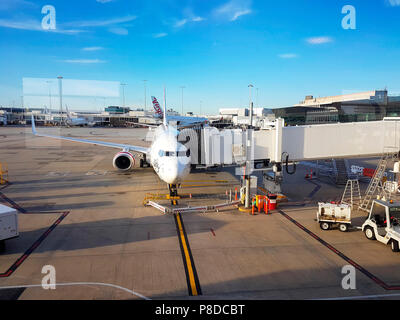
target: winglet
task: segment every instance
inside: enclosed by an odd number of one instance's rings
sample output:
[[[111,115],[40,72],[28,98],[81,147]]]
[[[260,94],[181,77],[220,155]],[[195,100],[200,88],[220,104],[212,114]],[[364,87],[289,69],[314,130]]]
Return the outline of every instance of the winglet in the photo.
[[[37,133],[35,123],[34,116],[32,113],[31,124],[32,122],[32,132],[35,136]]]

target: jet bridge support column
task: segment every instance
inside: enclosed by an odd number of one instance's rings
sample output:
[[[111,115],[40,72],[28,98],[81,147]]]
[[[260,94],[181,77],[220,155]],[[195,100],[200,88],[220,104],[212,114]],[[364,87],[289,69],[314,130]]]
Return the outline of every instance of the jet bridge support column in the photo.
[[[275,123],[275,150],[273,160],[274,164],[273,165],[273,188],[268,188],[268,186],[264,185],[268,191],[274,193],[280,192],[281,188],[280,186],[282,182],[283,178],[282,173],[282,135],[284,124],[284,119],[278,118]],[[265,179],[264,182],[265,184]]]
[[[248,130],[246,130],[247,141],[246,142],[246,161],[244,170],[245,194],[245,209],[249,209],[251,205],[250,201],[250,182],[251,164],[251,160],[253,159],[252,155],[253,155],[252,151],[254,147],[253,145],[252,147],[252,134],[251,125]]]

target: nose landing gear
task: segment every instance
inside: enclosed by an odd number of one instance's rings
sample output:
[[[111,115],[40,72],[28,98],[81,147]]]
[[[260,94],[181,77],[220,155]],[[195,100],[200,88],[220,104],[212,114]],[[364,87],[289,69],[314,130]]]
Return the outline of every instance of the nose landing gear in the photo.
[[[178,193],[177,186],[176,184],[169,184],[168,186],[170,194],[171,205],[177,205],[178,203],[177,199],[179,199]]]

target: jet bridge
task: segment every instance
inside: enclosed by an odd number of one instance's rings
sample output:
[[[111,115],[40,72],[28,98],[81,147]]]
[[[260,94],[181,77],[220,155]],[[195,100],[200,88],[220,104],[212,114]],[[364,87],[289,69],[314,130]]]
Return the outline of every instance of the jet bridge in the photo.
[[[243,130],[237,129],[220,131],[215,128],[204,128],[199,132],[198,145],[199,155],[195,151],[192,155],[192,163],[207,165],[238,165],[243,164],[248,160],[267,160],[271,163],[280,163],[286,161],[285,154],[289,156],[289,162],[318,160],[319,159],[344,158],[378,156],[385,151],[395,153],[400,150],[400,121],[379,121],[348,123],[340,123],[284,127],[284,119],[277,119],[274,127],[264,130]],[[191,135],[191,143],[195,142]],[[190,145],[191,150],[197,149]]]
[[[267,158],[274,162],[282,162],[282,153],[286,152],[289,156],[291,161],[316,160],[320,159],[362,157],[375,156],[381,155],[385,151],[394,153],[400,151],[400,121],[380,121],[311,125],[283,127],[283,119],[278,119],[274,129],[258,131],[254,132],[255,139],[254,152],[254,159],[258,159]]]
[[[380,121],[294,126],[284,127],[284,119],[277,119],[274,126],[264,130],[243,130],[239,129],[219,131],[215,128],[203,128],[198,134],[198,139],[185,139],[191,141],[188,146],[196,140],[197,147],[190,146],[191,151],[196,149],[198,153],[192,152],[192,163],[208,166],[229,165],[242,166],[241,174],[249,175],[249,165],[252,169],[266,170],[272,167],[274,175],[265,177],[273,186],[277,186],[276,190],[280,190],[282,164],[308,160],[361,157],[381,156],[385,152],[394,154],[400,152],[400,120],[396,119]]]

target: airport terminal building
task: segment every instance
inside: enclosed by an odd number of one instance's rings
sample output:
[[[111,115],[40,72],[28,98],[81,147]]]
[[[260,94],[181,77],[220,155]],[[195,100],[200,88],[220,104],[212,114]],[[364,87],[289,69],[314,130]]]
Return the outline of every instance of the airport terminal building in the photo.
[[[316,98],[312,96],[306,96],[304,100],[297,104],[291,107],[272,109],[276,117],[284,118],[287,125],[322,124],[320,123],[341,122],[379,121],[386,117],[395,117],[400,116],[400,96],[389,96],[387,90],[374,90],[372,91]]]

